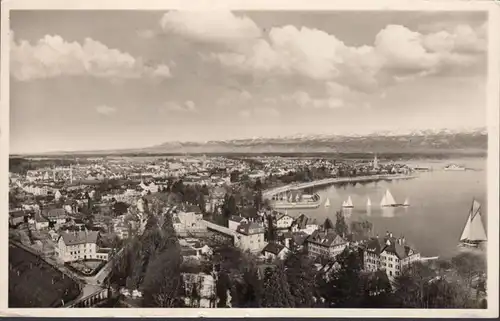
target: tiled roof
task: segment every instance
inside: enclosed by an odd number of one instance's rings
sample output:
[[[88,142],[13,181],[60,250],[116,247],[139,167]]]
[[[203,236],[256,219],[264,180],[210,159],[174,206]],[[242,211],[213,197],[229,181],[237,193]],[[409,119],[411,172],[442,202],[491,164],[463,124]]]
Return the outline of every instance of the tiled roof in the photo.
[[[396,255],[399,259],[403,259],[409,256],[410,251],[412,251],[411,247],[407,245],[399,243],[397,238],[391,237],[386,237],[382,238],[373,238],[369,240],[365,247],[367,251],[380,255],[383,251]]]
[[[264,228],[260,225],[259,224],[254,222],[249,222],[251,223],[244,223],[239,225],[237,229],[237,232],[247,235],[257,234],[260,233],[264,233]]]
[[[61,234],[62,239],[63,237],[64,242],[67,246],[71,245],[75,245],[89,243],[97,243],[99,232],[95,231],[76,231],[74,232],[66,232]]]
[[[235,222],[240,222],[246,218],[239,216],[232,216],[228,219]]]
[[[315,230],[307,239],[307,241],[313,243],[328,247],[338,244],[342,244],[346,242],[342,237],[338,236],[335,232],[331,231],[325,232],[326,231],[321,231]]]
[[[286,247],[282,245],[277,243],[268,243],[264,248],[262,251],[262,253],[269,252],[274,254],[277,255]]]
[[[54,208],[50,209],[46,209],[42,210],[42,215],[48,217],[64,217],[66,216],[66,212],[64,209],[60,208]]]

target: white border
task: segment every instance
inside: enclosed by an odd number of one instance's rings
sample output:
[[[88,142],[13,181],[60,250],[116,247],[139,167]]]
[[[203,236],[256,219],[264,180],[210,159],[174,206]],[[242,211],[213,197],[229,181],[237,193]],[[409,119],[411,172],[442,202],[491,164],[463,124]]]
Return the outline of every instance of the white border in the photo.
[[[441,1],[399,0],[346,0],[329,1],[313,0],[302,1],[294,0],[206,0],[202,1],[190,0],[120,0],[113,1],[107,0],[4,0],[2,4],[1,17],[1,77],[0,151],[1,155],[0,162],[0,202],[7,214],[8,199],[9,103],[9,14],[9,10],[18,9],[78,9],[166,10],[170,9],[189,10],[212,10],[220,8],[236,10],[363,10],[440,11],[489,11],[488,46],[487,120],[489,137],[488,144],[488,236],[488,310],[383,309],[191,309],[27,309],[8,309],[8,272],[6,260],[0,266],[0,285],[4,292],[0,297],[0,315],[6,316],[71,317],[112,317],[116,316],[127,317],[137,316],[178,317],[353,317],[456,317],[460,318],[483,317],[498,317],[498,282],[499,188],[499,132],[500,82],[499,78],[500,64],[500,38],[499,7],[496,3],[485,1]],[[4,238],[8,237],[8,222],[5,214],[0,226]],[[8,242],[2,242],[0,246],[0,257],[8,258]]]

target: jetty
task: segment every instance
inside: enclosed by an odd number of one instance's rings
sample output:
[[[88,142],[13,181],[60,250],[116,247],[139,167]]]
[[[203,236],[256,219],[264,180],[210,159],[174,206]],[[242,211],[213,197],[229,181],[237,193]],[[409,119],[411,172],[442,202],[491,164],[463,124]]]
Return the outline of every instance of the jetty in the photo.
[[[291,184],[275,188],[270,189],[263,191],[263,198],[270,199],[276,194],[285,193],[289,191],[298,190],[314,187],[324,186],[329,185],[340,183],[347,183],[370,182],[384,180],[391,181],[389,180],[411,179],[417,177],[410,175],[394,175],[388,174],[386,175],[377,175],[363,176],[353,177],[331,178],[323,179],[310,182],[300,183]]]

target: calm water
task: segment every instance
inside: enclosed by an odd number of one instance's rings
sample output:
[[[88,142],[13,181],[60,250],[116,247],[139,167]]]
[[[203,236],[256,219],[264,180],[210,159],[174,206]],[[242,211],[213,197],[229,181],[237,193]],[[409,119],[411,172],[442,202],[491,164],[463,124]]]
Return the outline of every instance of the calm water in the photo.
[[[344,211],[347,221],[365,219],[373,223],[374,229],[374,234],[384,235],[388,230],[398,237],[402,232],[408,242],[414,246],[425,256],[433,256],[448,257],[456,253],[456,246],[461,233],[464,227],[473,198],[477,199],[482,205],[483,222],[486,224],[487,207],[486,200],[487,195],[486,158],[481,159],[472,159],[407,162],[411,165],[429,166],[433,168],[433,172],[426,172],[418,173],[415,179],[341,186],[337,185],[317,190],[321,196],[323,203],[329,198],[331,205],[326,208],[322,205],[318,209],[308,210],[288,210],[289,215],[298,216],[301,212],[322,222],[329,216],[335,223],[335,214],[341,207],[342,202],[351,196],[354,205],[353,209]],[[388,187],[397,203],[403,203],[408,196],[410,203],[410,208],[397,208],[381,209],[379,203]],[[460,171],[442,171],[443,166],[453,162],[476,170]],[[372,200],[372,206],[369,211],[366,206],[368,197]]]

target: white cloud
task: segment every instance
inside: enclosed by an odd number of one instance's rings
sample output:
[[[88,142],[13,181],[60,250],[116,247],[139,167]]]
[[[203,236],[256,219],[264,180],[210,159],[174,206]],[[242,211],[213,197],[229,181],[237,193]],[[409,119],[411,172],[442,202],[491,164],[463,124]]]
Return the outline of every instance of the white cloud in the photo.
[[[334,97],[318,98],[314,98],[309,95],[309,93],[302,91],[296,91],[293,95],[289,96],[285,96],[282,98],[286,101],[291,101],[295,103],[302,108],[308,109],[312,108],[317,109],[334,109],[339,108],[344,106],[344,101],[338,98]]]
[[[246,17],[239,17],[228,11],[215,10],[213,11],[171,11],[166,13],[162,18],[160,22],[161,27],[164,32],[176,34],[198,41],[219,43],[220,44],[232,45],[254,39],[258,38],[262,35],[259,27],[250,19]]]
[[[95,107],[96,112],[103,115],[110,115],[116,113],[117,109],[116,108],[105,105],[100,105]]]
[[[333,80],[360,91],[369,91],[410,75],[415,76],[428,75],[452,68],[459,70],[464,66],[472,66],[485,56],[477,54],[485,52],[485,41],[484,28],[474,29],[467,25],[458,25],[451,31],[442,31],[425,34],[413,31],[401,25],[388,25],[377,34],[373,44],[355,47],[347,45],[335,36],[318,29],[298,28],[291,25],[271,28],[267,36],[245,38],[245,44],[234,47],[230,50],[219,52],[215,51],[204,56],[205,59],[216,61],[234,71],[246,73],[279,76],[297,75],[320,81],[328,81]]]
[[[197,111],[195,103],[192,101],[187,101],[181,104],[180,103],[169,101],[171,102],[166,102],[163,107],[160,107],[159,111],[163,113],[164,111],[179,112],[193,112]]]
[[[68,42],[59,36],[47,35],[34,44],[22,40],[17,42],[11,37],[11,73],[18,81],[26,81],[34,79],[43,79],[66,75],[71,76],[89,76],[114,79],[129,79],[146,77],[159,78],[166,78],[171,77],[170,71],[167,65],[147,66],[140,60],[127,53],[122,52],[116,49],[112,49],[101,43],[87,37],[82,44],[75,42]]]

